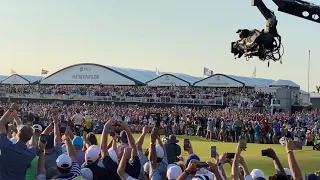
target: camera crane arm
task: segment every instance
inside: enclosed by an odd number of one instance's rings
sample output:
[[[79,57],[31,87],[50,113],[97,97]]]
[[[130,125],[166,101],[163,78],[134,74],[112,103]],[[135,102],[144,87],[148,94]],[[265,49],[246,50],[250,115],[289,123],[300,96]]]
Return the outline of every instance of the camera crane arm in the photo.
[[[278,11],[285,13],[302,18],[315,22],[320,23],[320,6],[316,5],[315,4],[300,0],[272,0],[278,7]]]
[[[278,35],[276,28],[277,22],[276,17],[273,11],[267,8],[263,1],[261,0],[252,0],[252,6],[256,6],[259,10],[266,20],[266,27],[265,31],[268,32],[269,32],[275,35]]]

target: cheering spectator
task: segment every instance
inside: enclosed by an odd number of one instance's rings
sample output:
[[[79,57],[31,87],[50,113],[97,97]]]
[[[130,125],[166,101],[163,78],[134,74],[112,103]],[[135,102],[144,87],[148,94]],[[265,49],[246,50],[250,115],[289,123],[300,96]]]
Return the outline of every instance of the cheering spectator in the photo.
[[[19,110],[19,106],[16,104],[12,104],[8,110],[3,115],[0,120],[0,152],[1,150],[0,159],[0,177],[4,179],[8,179],[25,180],[26,176],[26,170],[36,155],[36,148],[35,150],[36,145],[34,137],[34,133],[32,128],[28,126],[23,125],[19,127],[17,135],[18,139],[18,142],[14,144],[8,139],[5,126],[8,123],[10,115],[15,113]],[[26,144],[31,138],[32,143],[31,144],[31,148],[28,148]],[[16,166],[19,165],[19,168]]]
[[[179,145],[177,143],[180,141],[178,140],[177,140],[175,135],[170,135],[168,139],[167,137],[167,143],[165,145],[165,149],[167,153],[168,159],[168,164],[173,164],[175,161],[176,163],[177,157],[181,155],[181,149]]]

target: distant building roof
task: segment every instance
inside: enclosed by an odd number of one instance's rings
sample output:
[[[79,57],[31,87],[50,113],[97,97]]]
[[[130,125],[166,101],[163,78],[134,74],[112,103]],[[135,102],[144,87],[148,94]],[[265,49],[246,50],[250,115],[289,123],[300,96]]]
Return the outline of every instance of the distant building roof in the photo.
[[[245,84],[246,87],[264,87],[269,86],[271,83],[276,82],[274,80],[261,78],[247,77],[232,75],[227,75],[225,76],[229,76],[229,77],[239,81]]]
[[[300,86],[292,81],[290,80],[283,80],[281,79],[275,82],[270,84],[270,87],[286,86],[291,87],[300,88]]]
[[[9,76],[6,76],[0,75],[0,82],[8,77]]]
[[[41,80],[41,77],[39,76],[22,75],[17,74],[14,74],[6,78],[1,81],[2,84],[31,84]]]

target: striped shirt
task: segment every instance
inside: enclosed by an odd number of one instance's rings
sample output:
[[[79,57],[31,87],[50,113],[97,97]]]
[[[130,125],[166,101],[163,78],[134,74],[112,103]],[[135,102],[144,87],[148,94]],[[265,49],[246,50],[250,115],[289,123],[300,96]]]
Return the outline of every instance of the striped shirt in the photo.
[[[60,176],[56,179],[61,180],[72,180],[79,176],[81,176],[81,172],[79,164],[77,162],[73,162],[71,168],[70,174],[67,176]]]
[[[78,180],[82,179],[81,174],[81,172],[79,164],[77,162],[73,162],[72,165],[70,174],[67,176],[58,176],[57,180],[75,180],[80,179]],[[37,176],[36,180],[46,180],[46,178],[44,174],[41,174]]]

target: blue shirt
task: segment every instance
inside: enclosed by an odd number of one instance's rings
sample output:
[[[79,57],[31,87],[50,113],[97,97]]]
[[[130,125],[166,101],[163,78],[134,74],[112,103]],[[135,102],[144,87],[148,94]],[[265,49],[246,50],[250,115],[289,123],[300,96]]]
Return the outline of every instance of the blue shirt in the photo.
[[[278,123],[276,123],[273,128],[273,131],[276,133],[280,132],[280,127]]]
[[[261,127],[257,124],[254,129],[256,137],[258,135],[260,135],[261,129]]]
[[[6,133],[2,133],[1,135],[0,133],[0,180],[25,180],[26,178],[26,170],[28,166],[35,157],[37,152],[36,153],[36,148],[27,148],[27,145],[22,143],[18,142],[14,144],[7,138],[7,134]]]

